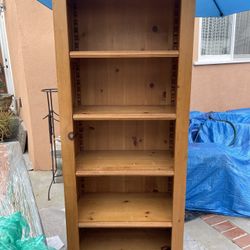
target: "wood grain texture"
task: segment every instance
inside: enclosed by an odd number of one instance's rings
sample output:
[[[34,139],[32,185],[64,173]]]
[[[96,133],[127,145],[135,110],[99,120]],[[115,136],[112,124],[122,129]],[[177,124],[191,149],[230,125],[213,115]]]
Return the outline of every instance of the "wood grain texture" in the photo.
[[[162,58],[152,58],[150,59],[90,59],[80,60],[81,94],[81,105],[152,105],[171,105],[171,80],[172,59]]]
[[[130,106],[132,105],[126,106],[110,106],[112,105],[106,106],[94,106],[81,106],[75,109],[73,116],[73,120],[176,120],[175,107],[170,105],[166,106],[165,105],[153,106]]]
[[[179,52],[175,50],[161,50],[141,51],[133,51],[130,50],[126,51],[71,51],[70,54],[70,58],[168,58],[168,57],[172,58],[177,57],[179,56]]]
[[[125,1],[109,0],[104,1],[100,0],[76,0],[79,16],[79,50],[89,51],[132,50],[142,51],[153,50],[171,50],[173,45],[173,9],[174,1],[170,0],[144,0],[143,3],[139,0],[129,0]]]
[[[84,151],[115,150],[132,150],[136,151],[147,150],[169,150],[169,121],[86,121],[81,123],[82,125],[82,147]],[[122,178],[106,178],[98,179],[84,180],[85,191],[99,191],[105,190],[112,191],[121,190],[121,192],[130,191],[130,192],[134,191],[143,192],[156,190],[168,192],[168,181],[164,178],[158,178],[154,180],[149,180],[144,177],[136,177],[132,179],[120,177]]]
[[[79,201],[78,207],[79,209],[79,227],[88,228],[94,228],[99,227],[107,228],[111,227],[122,228],[135,228],[152,227],[167,228],[172,226],[172,202],[166,194],[142,193],[138,194],[132,193],[96,193],[94,194],[84,194]]]
[[[173,177],[155,176],[114,176],[95,176],[80,178],[82,187],[82,191],[81,194],[88,193],[93,193],[97,192],[98,193],[102,192],[107,193],[167,193],[171,194],[173,190],[169,191],[169,183]]]
[[[189,113],[192,70],[193,37],[194,27],[195,5],[195,0],[181,0],[181,10],[180,33],[180,46],[179,51],[180,51],[178,75],[177,106],[176,132],[175,145],[175,176],[174,181],[173,204],[173,218],[172,241],[172,250],[182,250],[183,248],[184,213],[185,205],[186,175],[187,157],[188,135]]]
[[[72,106],[72,98],[71,79],[69,55],[68,33],[66,0],[53,0],[54,31],[55,31],[56,58],[57,74],[57,81],[59,92],[60,127],[62,146],[63,172],[64,180],[64,187],[67,228],[68,248],[70,250],[79,250],[79,235],[77,223],[78,221],[77,196],[75,169],[75,148],[74,141],[68,139],[68,133],[73,131],[73,122],[72,117],[73,113]]]
[[[93,229],[89,229],[87,230],[82,230],[81,235],[81,250],[116,250],[120,249],[129,250],[164,250],[171,245],[170,233],[169,230],[161,229],[108,229],[103,230]]]
[[[130,151],[118,150],[114,151],[108,150],[110,151],[86,151],[78,155],[76,159],[76,164],[77,168],[76,173],[77,176],[173,176],[174,174],[173,167],[174,163],[172,154],[167,151]]]
[[[169,121],[83,121],[82,124],[82,134],[83,140],[82,142],[84,150],[169,150]]]

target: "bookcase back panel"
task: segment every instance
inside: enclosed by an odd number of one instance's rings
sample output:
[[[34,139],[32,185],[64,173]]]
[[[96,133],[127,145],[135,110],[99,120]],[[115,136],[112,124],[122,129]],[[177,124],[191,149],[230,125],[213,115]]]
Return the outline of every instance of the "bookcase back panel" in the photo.
[[[169,137],[169,121],[88,121],[84,122],[79,122],[79,141],[81,150],[168,150],[170,138]]]
[[[171,230],[167,229],[135,229],[131,228],[127,229],[120,229],[117,228],[113,229],[80,229],[81,237],[81,249],[92,250],[114,250],[118,249],[120,250],[124,249],[135,250],[153,250],[151,249],[166,250],[172,244],[170,239],[171,235]]]
[[[134,193],[132,192],[139,193],[150,193],[154,192],[156,193],[161,192],[165,193],[167,192],[171,192],[171,186],[172,180],[171,182],[172,177],[125,177],[121,176],[116,177],[112,176],[108,177],[107,176],[103,177],[91,177],[81,178],[80,183],[81,181],[81,193],[90,193],[94,192],[101,193],[105,192],[106,193]]]
[[[173,79],[171,71],[172,69],[172,59],[89,59],[80,61],[80,79],[81,104],[84,105],[162,105],[171,104],[171,94],[173,97],[171,86]]]
[[[72,5],[73,19],[72,27],[74,36],[72,44],[76,45],[74,50],[156,50],[173,49],[174,23],[174,9],[177,1],[169,0],[110,0],[75,0]]]

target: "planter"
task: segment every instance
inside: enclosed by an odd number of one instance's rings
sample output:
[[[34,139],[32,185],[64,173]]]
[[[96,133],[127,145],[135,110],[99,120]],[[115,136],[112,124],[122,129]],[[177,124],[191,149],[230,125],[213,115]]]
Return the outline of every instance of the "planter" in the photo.
[[[4,138],[4,142],[7,142],[14,141],[18,140],[18,137],[19,127],[21,123],[21,121],[19,117],[17,116],[13,116],[10,121],[9,127],[10,129],[10,136],[8,136]]]
[[[6,142],[7,141],[12,141],[17,140],[17,136],[18,134],[19,128],[21,121],[19,117],[14,115],[9,111],[5,111],[1,110],[0,113],[0,141]]]
[[[0,94],[0,109],[2,109],[4,111],[9,110],[10,106],[12,102],[13,95],[9,94]]]

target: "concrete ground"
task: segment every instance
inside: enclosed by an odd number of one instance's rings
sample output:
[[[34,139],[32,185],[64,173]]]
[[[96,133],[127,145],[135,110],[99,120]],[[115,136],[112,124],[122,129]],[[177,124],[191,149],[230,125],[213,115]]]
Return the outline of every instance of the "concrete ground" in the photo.
[[[185,223],[185,233],[184,250],[237,250],[241,249],[250,250],[250,219],[226,217],[211,215],[210,216],[201,218],[199,217],[189,222]],[[51,200],[47,201],[47,192],[51,178],[51,172],[29,171],[35,196],[42,220],[46,236],[52,236],[59,235],[65,244],[66,242],[65,213],[64,206],[63,183],[57,183],[53,185],[51,192]],[[240,249],[233,241],[242,247]]]

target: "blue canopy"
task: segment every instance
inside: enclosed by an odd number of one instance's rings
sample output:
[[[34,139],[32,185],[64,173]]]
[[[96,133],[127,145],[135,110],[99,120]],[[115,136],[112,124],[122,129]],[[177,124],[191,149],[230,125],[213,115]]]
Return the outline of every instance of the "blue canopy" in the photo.
[[[52,0],[38,0],[39,2],[43,4],[47,7],[51,9],[52,9]]]
[[[196,16],[199,17],[217,17],[229,15],[236,13],[237,13],[250,10],[250,0],[196,0]]]

